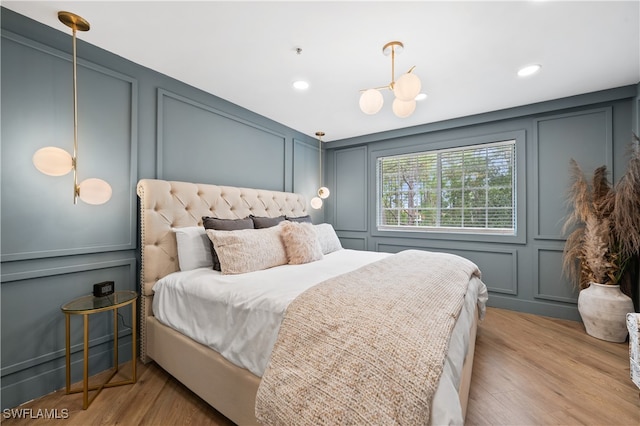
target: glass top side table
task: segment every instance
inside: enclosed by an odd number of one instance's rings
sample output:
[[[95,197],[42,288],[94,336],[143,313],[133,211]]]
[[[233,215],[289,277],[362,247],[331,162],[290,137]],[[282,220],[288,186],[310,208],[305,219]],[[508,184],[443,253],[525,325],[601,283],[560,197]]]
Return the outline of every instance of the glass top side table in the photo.
[[[137,293],[133,291],[117,291],[110,295],[101,297],[95,297],[91,295],[79,297],[63,305],[61,309],[65,316],[66,344],[66,394],[83,392],[83,409],[87,409],[103,388],[132,384],[136,382],[136,336],[137,332],[136,307]],[[114,355],[114,367],[105,382],[99,385],[89,387],[89,372],[88,363],[89,341],[89,315],[110,310],[113,311]],[[132,368],[131,379],[111,383],[112,379],[118,371],[118,309],[127,305],[131,305],[132,337],[132,357],[131,362]],[[70,338],[70,321],[71,315],[82,315],[84,324],[83,347],[83,388],[71,389]],[[97,391],[92,395],[89,399],[89,391]]]

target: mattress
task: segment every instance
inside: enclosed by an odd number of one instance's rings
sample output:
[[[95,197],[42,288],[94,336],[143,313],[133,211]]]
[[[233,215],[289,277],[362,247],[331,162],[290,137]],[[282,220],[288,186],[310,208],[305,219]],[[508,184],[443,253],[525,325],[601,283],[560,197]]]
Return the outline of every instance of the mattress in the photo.
[[[322,260],[301,265],[284,265],[260,271],[237,275],[224,275],[209,268],[203,268],[169,274],[154,285],[153,313],[156,318],[162,323],[217,351],[228,360],[260,377],[268,364],[271,351],[276,340],[281,320],[288,305],[295,297],[307,289],[334,276],[353,270],[386,257],[391,254],[343,249],[324,256]],[[463,363],[469,345],[468,336],[477,306],[482,317],[487,299],[487,289],[480,279],[474,278],[469,283],[463,308],[453,331],[443,373],[435,395],[431,414],[433,424],[463,424],[463,414],[459,405],[458,391]]]

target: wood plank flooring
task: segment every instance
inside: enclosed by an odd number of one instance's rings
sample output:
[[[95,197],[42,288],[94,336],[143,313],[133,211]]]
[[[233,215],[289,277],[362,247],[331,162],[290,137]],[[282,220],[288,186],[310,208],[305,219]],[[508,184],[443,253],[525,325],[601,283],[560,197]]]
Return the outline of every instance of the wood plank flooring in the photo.
[[[628,343],[617,344],[601,341],[586,335],[581,323],[554,319],[493,308],[489,308],[486,318],[479,326],[466,425],[640,425],[640,393],[629,377]],[[39,410],[55,410],[60,415],[67,409],[68,418],[63,420],[0,418],[4,425],[230,425],[233,424],[153,363],[146,365],[138,363],[138,382],[133,385],[104,389],[87,410],[81,410],[82,394],[65,395],[63,390],[22,405],[19,409],[30,409],[30,415],[35,416]],[[122,373],[127,375],[131,366],[125,366]]]

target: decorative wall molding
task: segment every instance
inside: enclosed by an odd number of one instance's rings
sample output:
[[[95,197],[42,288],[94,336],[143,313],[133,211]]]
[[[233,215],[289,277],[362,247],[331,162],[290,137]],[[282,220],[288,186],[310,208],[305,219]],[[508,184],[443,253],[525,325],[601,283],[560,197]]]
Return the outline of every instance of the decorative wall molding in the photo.
[[[357,250],[368,250],[368,239],[366,236],[362,237],[344,236],[339,233],[337,233],[343,247],[343,248]]]
[[[564,236],[560,232],[566,204],[566,192],[569,187],[569,161],[571,157],[577,160],[588,178],[596,166],[605,165],[610,173],[613,169],[613,116],[612,107],[605,107],[543,117],[534,119],[533,124],[533,192],[535,207],[533,221],[535,227],[534,240],[564,240]],[[588,146],[585,139],[589,137],[594,137],[597,130],[601,131],[606,140],[594,142]],[[556,169],[566,169],[567,180],[563,182],[558,182]],[[552,224],[541,224],[544,215],[552,215],[557,218]],[[542,140],[542,132],[552,133],[558,131],[558,135],[551,136],[554,140]],[[553,149],[553,153],[543,159],[541,151]],[[580,140],[576,140],[582,131],[585,138]],[[553,179],[545,184],[540,181],[544,179]],[[544,214],[540,211],[541,206],[545,206],[546,210]],[[569,126],[570,121],[576,122],[574,126]],[[545,164],[545,170],[541,170],[541,164]],[[563,123],[555,129],[553,125]],[[591,166],[585,161],[591,159]],[[541,129],[548,124],[548,129]],[[552,168],[554,173],[548,173]],[[566,131],[570,127],[572,132]]]
[[[13,282],[15,286],[18,281],[44,279],[58,276],[103,270],[110,270],[126,268],[125,274],[128,279],[129,287],[125,288],[116,286],[116,290],[136,290],[137,262],[135,258],[128,257],[123,259],[55,267],[5,274],[1,277],[3,286]],[[3,366],[0,371],[0,376],[2,377],[50,362],[65,356],[64,339],[63,331],[59,349],[12,364]],[[90,347],[95,347],[111,340],[113,335],[103,335],[99,336],[91,336]],[[83,348],[82,343],[72,345],[72,353],[81,352]],[[126,336],[131,334],[131,329],[119,329],[119,336]],[[90,295],[90,280],[86,284],[86,293]],[[64,324],[64,315],[60,312],[59,320],[60,324]]]
[[[335,187],[335,195],[333,199],[334,210],[333,214],[335,231],[367,231],[368,225],[367,221],[369,205],[367,198],[368,193],[367,147],[362,146],[339,150],[335,151],[333,158],[333,169],[334,173],[333,180]]]
[[[316,181],[319,174],[317,170],[319,163],[318,155],[320,155],[319,147],[310,144],[296,138],[293,141],[292,188],[292,192],[304,194],[308,201],[314,196],[320,183]]]
[[[127,88],[127,103],[121,106],[121,111],[128,111],[127,128],[120,131],[127,134],[128,139],[126,152],[121,152],[123,158],[128,159],[127,176],[100,176],[111,183],[114,190],[114,195],[108,204],[100,206],[73,206],[71,201],[72,183],[69,179],[68,192],[60,192],[60,196],[69,199],[70,208],[66,203],[62,208],[74,212],[75,218],[63,213],[59,226],[60,230],[68,226],[67,221],[74,221],[79,228],[77,232],[84,232],[83,236],[92,235],[91,216],[83,212],[89,208],[96,212],[95,219],[101,221],[101,215],[118,215],[118,223],[102,222],[103,230],[105,226],[117,227],[109,235],[122,235],[123,239],[106,244],[96,233],[96,241],[81,241],[55,237],[58,229],[49,229],[48,233],[58,246],[39,249],[45,245],[25,246],[26,242],[12,236],[11,230],[19,228],[13,220],[21,220],[20,226],[34,226],[34,223],[24,223],[25,219],[32,222],[30,217],[34,212],[27,202],[22,208],[29,210],[23,215],[13,215],[7,220],[3,220],[3,227],[9,231],[3,234],[2,262],[124,250],[132,250],[136,248],[137,216],[135,186],[137,181],[138,101],[138,83],[136,79],[97,64],[78,58],[79,78],[88,79],[94,75],[104,79],[121,83]],[[72,56],[53,48],[2,29],[2,43],[11,42],[46,56],[71,63]],[[23,166],[19,175],[11,174],[10,179],[19,179],[27,185],[42,177],[32,178],[36,172]],[[24,141],[15,141],[16,136],[12,134],[3,138],[4,147],[12,146],[12,151],[7,151],[3,146],[3,154],[16,152],[21,153],[14,143],[24,147]],[[54,179],[65,179],[46,176],[47,182],[53,188],[60,184]],[[43,215],[51,216],[51,206],[41,206]],[[80,87],[80,95],[100,88]],[[86,149],[86,142],[81,141],[79,151],[82,162],[83,145]],[[103,107],[99,100],[95,100],[96,111]],[[52,112],[48,120],[55,122],[56,113]],[[5,108],[2,113],[7,117],[9,110]],[[89,120],[80,117],[81,125]],[[7,96],[9,90],[3,90],[3,96]],[[70,141],[67,150],[71,149],[73,145]],[[28,157],[29,162],[36,148]],[[71,83],[71,67],[68,74]],[[87,177],[84,168],[82,176]],[[103,139],[109,136],[100,135]],[[3,179],[8,176],[3,173]],[[9,202],[15,204],[12,198]],[[23,184],[20,189],[25,189]]]
[[[196,111],[204,112],[211,115],[211,123],[215,120],[234,126],[236,131],[257,131],[264,136],[265,141],[270,138],[278,142],[278,146],[270,146],[261,153],[270,154],[276,153],[280,160],[280,164],[273,164],[266,159],[260,164],[264,169],[275,170],[279,168],[278,172],[281,177],[277,187],[266,186],[260,186],[260,182],[252,183],[220,182],[219,180],[215,182],[188,176],[180,180],[195,181],[223,185],[243,186],[284,191],[286,187],[286,136],[281,133],[277,132],[184,96],[174,93],[162,88],[157,88],[156,171],[157,178],[162,179],[175,180],[174,176],[168,176],[169,172],[179,175],[188,171],[178,159],[171,157],[172,163],[184,169],[167,171],[165,161],[170,158],[167,154],[169,148],[167,138],[168,125],[167,106],[167,101],[175,101],[192,108]],[[170,147],[174,149],[181,148],[185,150],[194,149],[186,144],[195,143],[195,147],[202,150],[201,156],[191,154],[189,158],[193,161],[199,158],[208,159],[212,162],[219,159],[214,146],[205,146],[201,140],[194,141],[193,138],[203,137],[197,133],[206,129],[191,128],[192,134],[185,134],[180,141],[181,147]],[[251,150],[248,146],[239,145],[232,151],[247,157]],[[263,142],[231,139],[232,143]],[[229,135],[220,136],[228,141]],[[218,135],[207,134],[207,137],[213,137]],[[210,172],[214,172],[215,168],[211,166]],[[237,176],[243,176],[242,172]]]
[[[534,298],[536,299],[567,303],[577,305],[577,293],[573,290],[570,282],[562,275],[562,265],[563,245],[549,243],[535,247],[535,259],[533,271],[534,275],[533,281],[535,285],[534,290]]]

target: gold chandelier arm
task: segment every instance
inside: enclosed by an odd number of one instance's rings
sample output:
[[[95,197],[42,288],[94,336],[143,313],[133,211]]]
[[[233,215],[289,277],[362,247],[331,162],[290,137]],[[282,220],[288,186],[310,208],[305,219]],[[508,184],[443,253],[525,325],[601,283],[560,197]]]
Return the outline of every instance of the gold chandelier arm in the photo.
[[[362,92],[366,92],[365,91],[373,89],[373,90],[390,89],[390,85],[386,85],[384,86],[380,86],[367,89],[361,89],[358,91]]]

